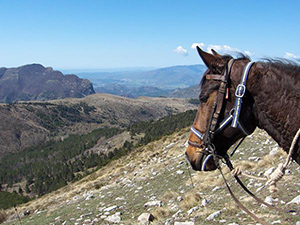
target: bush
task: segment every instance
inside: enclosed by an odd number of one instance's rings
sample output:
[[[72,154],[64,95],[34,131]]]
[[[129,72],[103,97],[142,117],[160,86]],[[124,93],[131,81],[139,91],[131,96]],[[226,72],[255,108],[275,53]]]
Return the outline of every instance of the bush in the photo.
[[[188,103],[189,102],[191,104],[197,105],[197,107],[200,103],[199,99],[189,99]]]
[[[1,191],[0,194],[0,209],[7,209],[16,205],[28,202],[30,199],[29,197],[20,195],[15,192],[12,193],[8,192]]]

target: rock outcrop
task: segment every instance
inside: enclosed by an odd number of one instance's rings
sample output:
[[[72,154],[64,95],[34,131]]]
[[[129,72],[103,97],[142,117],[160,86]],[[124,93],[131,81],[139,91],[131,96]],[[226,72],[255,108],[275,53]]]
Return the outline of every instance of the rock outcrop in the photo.
[[[59,71],[54,70],[50,67],[45,68],[45,67],[39,64],[31,64],[15,68],[0,68],[0,102],[10,103],[18,101],[39,100],[48,100],[66,98],[80,98],[90,94],[94,94],[95,92],[91,82],[86,79],[81,79],[74,75],[64,75]]]

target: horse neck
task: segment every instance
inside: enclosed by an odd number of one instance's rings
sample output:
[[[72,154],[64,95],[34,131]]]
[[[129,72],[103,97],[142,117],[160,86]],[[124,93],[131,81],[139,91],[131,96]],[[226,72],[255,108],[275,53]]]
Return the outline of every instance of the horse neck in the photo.
[[[270,63],[262,63],[260,62],[255,64],[249,77],[247,88],[254,98],[254,109],[258,127],[265,130],[285,151],[288,151],[293,138],[300,126],[299,116],[300,114],[300,84],[299,80],[300,76],[300,68],[296,66],[290,66],[282,64],[281,66],[276,66],[276,64]]]

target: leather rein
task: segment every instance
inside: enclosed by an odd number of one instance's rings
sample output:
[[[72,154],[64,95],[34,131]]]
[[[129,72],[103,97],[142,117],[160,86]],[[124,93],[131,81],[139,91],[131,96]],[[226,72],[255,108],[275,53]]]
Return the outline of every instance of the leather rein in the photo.
[[[224,160],[231,172],[234,168],[227,154],[223,155],[218,154],[217,150],[212,142],[215,135],[221,131],[231,123],[231,127],[240,129],[246,136],[240,141],[232,153],[231,156],[244,139],[244,138],[250,134],[244,127],[239,120],[242,106],[242,100],[246,91],[246,83],[249,72],[254,63],[255,62],[249,62],[244,69],[240,84],[237,87],[235,93],[236,98],[234,106],[224,120],[218,123],[219,117],[224,104],[224,100],[228,98],[228,82],[230,78],[230,74],[234,59],[231,58],[226,64],[222,74],[206,74],[205,77],[208,80],[217,80],[221,82],[216,100],[213,105],[213,110],[205,133],[202,133],[193,126],[190,131],[194,134],[201,140],[202,144],[188,140],[188,144],[199,149],[199,151],[206,156],[203,161],[201,170],[205,171],[206,164],[212,157],[221,174],[227,188],[231,196],[238,206],[256,221],[264,225],[271,225],[258,217],[246,208],[238,199],[234,194],[229,186],[221,169],[219,162],[220,159]],[[237,175],[234,175],[234,178],[247,193],[258,202],[272,209],[282,213],[296,213],[295,209],[290,211],[281,209],[267,203],[256,196],[244,185]]]

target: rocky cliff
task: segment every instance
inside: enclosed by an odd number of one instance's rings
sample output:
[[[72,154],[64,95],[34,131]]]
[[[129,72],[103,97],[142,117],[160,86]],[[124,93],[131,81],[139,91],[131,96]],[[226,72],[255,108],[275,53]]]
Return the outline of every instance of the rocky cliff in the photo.
[[[31,64],[15,68],[0,68],[0,102],[11,103],[17,101],[40,100],[46,100],[66,98],[68,97],[75,98],[79,98],[95,93],[91,82],[86,79],[81,79],[74,75],[64,75],[59,71],[54,70],[50,67],[45,68],[45,67],[39,64]]]

